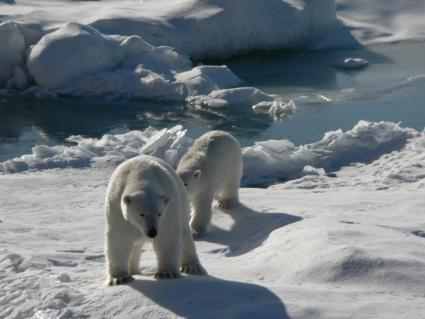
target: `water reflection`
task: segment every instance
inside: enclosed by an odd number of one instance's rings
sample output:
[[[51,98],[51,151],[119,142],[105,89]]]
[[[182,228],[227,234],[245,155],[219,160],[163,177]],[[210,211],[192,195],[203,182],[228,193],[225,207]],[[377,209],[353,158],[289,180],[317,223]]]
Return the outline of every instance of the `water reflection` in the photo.
[[[3,99],[0,103],[0,158],[8,158],[20,155],[21,146],[18,151],[13,152],[10,147],[5,148],[5,144],[29,143],[25,149],[29,149],[43,139],[43,144],[66,143],[65,139],[71,135],[81,135],[91,137],[99,137],[108,132],[118,132],[130,130],[142,130],[150,126],[158,128],[171,127],[181,123],[188,131],[189,136],[197,136],[211,129],[219,129],[228,131],[241,139],[242,143],[246,143],[261,131],[270,126],[272,122],[268,116],[253,116],[250,106],[236,106],[227,110],[210,112],[211,111],[188,108],[184,103],[158,102],[142,100],[120,101],[114,101],[67,98],[56,99],[25,99],[11,98]],[[23,142],[22,137],[33,134],[32,138],[25,137]]]

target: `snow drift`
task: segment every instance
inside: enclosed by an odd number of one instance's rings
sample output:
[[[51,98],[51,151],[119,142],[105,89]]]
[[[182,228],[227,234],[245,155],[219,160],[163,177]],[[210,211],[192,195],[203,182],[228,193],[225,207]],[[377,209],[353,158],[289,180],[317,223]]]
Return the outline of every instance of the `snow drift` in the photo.
[[[50,89],[60,88],[76,78],[85,76],[102,71],[115,68],[124,59],[124,55],[118,43],[109,38],[104,36],[94,29],[90,27],[81,25],[74,23],[70,23],[54,32],[45,35],[37,44],[32,47],[28,56],[28,68],[36,83],[45,88]]]
[[[368,163],[394,151],[406,158],[424,149],[423,140],[423,134],[409,128],[402,128],[397,124],[389,122],[372,123],[361,120],[353,129],[345,132],[341,130],[327,132],[321,140],[310,144],[296,146],[288,140],[273,140],[257,142],[252,146],[243,148],[244,172],[242,182],[245,186],[250,185],[265,186],[279,181],[293,179],[305,175],[323,174],[320,169],[324,172],[332,172],[352,163]],[[170,129],[163,129],[159,131],[151,127],[143,131],[131,131],[127,133],[115,135],[107,134],[100,139],[72,136],[68,138],[68,142],[77,144],[73,146],[46,146],[40,145],[33,148],[33,153],[0,163],[0,172],[9,173],[38,169],[73,167],[102,166],[106,165],[113,166],[129,158],[142,154],[148,154],[161,157],[175,167],[181,157],[193,143],[192,139],[185,136],[186,131],[180,126],[176,126]]]

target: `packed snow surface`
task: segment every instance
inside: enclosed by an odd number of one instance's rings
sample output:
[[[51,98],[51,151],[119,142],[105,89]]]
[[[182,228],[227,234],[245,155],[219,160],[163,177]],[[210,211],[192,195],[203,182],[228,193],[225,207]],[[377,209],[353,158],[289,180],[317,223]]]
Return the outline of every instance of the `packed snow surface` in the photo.
[[[425,224],[423,216],[425,197],[424,135],[386,123],[362,123],[357,128],[345,133],[334,132],[318,144],[325,144],[331,158],[346,145],[356,145],[357,154],[364,156],[369,152],[378,156],[378,149],[387,142],[391,145],[383,155],[364,163],[339,169],[336,175],[326,175],[323,169],[304,166],[304,177],[263,189],[241,188],[241,206],[232,210],[214,211],[212,225],[207,235],[196,242],[199,257],[210,275],[200,277],[186,276],[182,279],[154,281],[155,255],[150,245],[146,247],[140,262],[142,274],[132,284],[114,287],[105,287],[105,262],[103,252],[104,220],[104,194],[113,167],[75,169],[59,169],[0,175],[0,229],[1,235],[0,264],[0,317],[5,319],[42,318],[287,318],[383,319],[392,318],[421,318],[425,310]],[[153,145],[167,145],[169,131],[165,131],[150,142],[127,141],[128,147],[117,147],[118,158],[142,145],[149,151]],[[116,137],[115,145],[120,145],[120,137]]]

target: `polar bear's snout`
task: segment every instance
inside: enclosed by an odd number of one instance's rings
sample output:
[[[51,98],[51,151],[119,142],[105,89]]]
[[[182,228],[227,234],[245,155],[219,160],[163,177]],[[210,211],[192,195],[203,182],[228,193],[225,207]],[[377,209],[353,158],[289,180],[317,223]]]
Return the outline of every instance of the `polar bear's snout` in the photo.
[[[157,234],[157,230],[154,228],[152,228],[148,230],[147,235],[147,236],[151,238],[155,238]]]

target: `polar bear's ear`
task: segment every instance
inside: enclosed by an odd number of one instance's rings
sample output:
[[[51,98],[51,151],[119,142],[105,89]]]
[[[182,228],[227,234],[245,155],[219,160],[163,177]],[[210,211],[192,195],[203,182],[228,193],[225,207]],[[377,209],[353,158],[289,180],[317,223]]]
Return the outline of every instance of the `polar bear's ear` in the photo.
[[[132,199],[130,195],[125,195],[123,198],[123,202],[127,205],[129,205],[131,203]]]
[[[201,171],[200,170],[196,170],[194,173],[194,177],[197,179],[199,179],[201,176]]]

